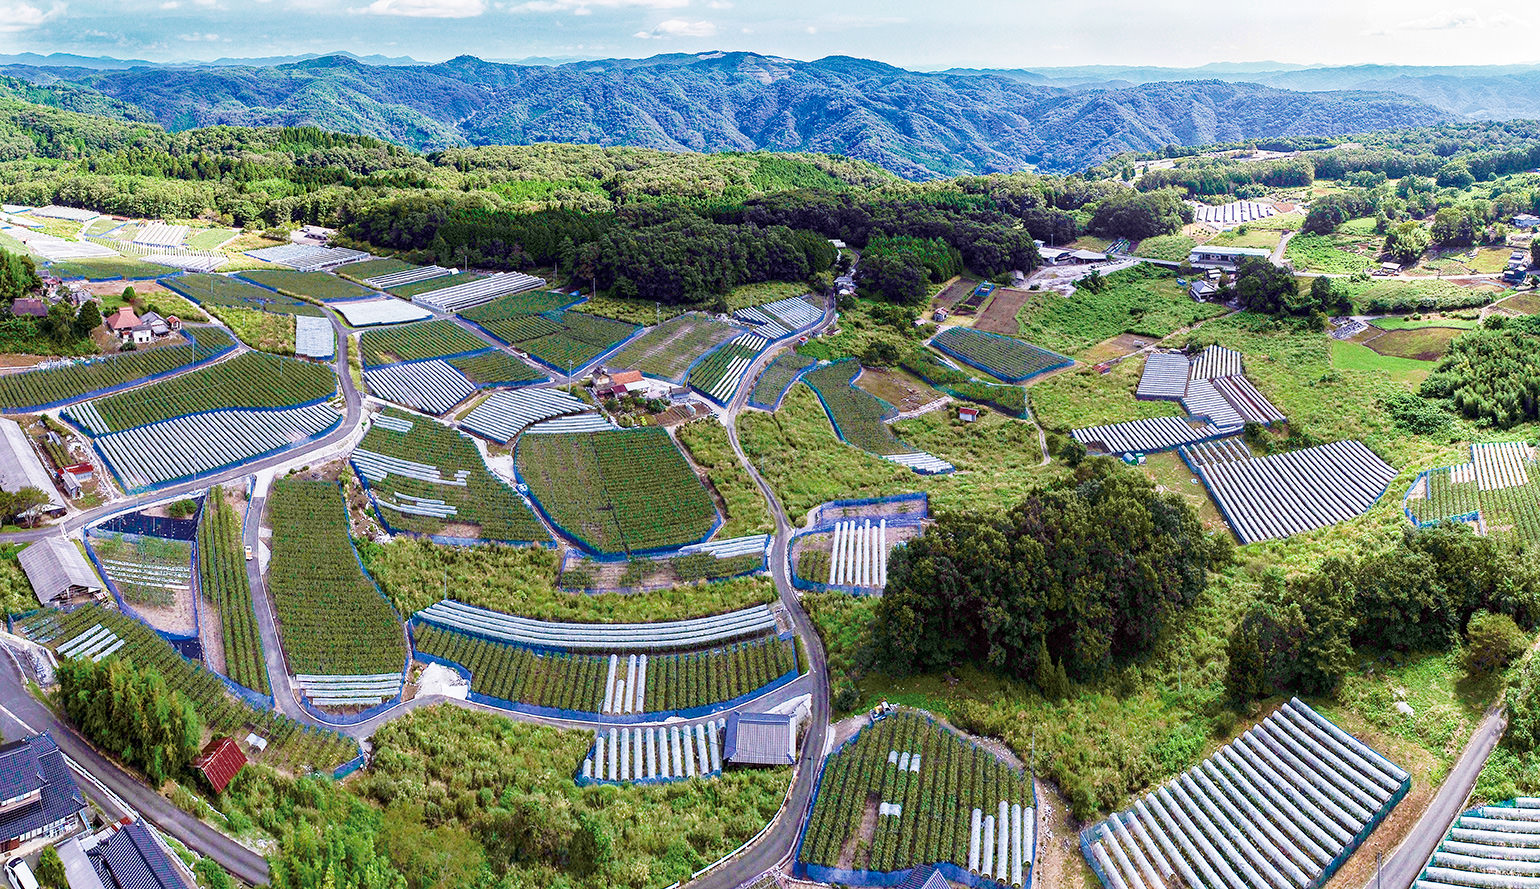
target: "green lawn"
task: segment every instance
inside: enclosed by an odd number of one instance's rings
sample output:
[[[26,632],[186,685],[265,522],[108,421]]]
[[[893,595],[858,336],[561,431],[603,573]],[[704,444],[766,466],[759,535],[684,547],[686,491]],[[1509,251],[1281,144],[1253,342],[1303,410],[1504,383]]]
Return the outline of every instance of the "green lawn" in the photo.
[[[1180,235],[1162,235],[1142,240],[1133,251],[1134,255],[1147,258],[1179,262],[1187,257],[1196,243],[1192,238]]]
[[[1041,347],[1069,355],[1077,354],[1106,339],[1124,333],[1135,333],[1158,337],[1166,336],[1179,328],[1226,312],[1223,306],[1195,303],[1177,281],[1174,273],[1144,265],[1111,274],[1104,291],[1094,294],[1081,287],[1070,298],[1047,292],[1034,293],[1018,314],[1023,338]]]
[[[121,278],[133,280],[166,277],[176,274],[178,270],[170,267],[123,257],[107,257],[73,260],[55,263],[50,266],[53,273],[64,279],[81,278],[96,281]]]

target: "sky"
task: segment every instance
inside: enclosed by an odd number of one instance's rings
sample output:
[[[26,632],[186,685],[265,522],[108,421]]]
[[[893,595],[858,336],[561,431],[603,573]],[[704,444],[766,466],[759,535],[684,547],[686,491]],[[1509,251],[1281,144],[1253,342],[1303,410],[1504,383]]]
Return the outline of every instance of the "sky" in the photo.
[[[1033,68],[1097,64],[1189,67],[1209,62],[1277,61],[1301,64],[1507,64],[1540,62],[1540,50],[1521,35],[1537,33],[1540,10],[1534,3],[1453,5],[1435,0],[1289,0],[1285,3],[1175,0],[1084,0],[1048,3],[1043,0],[616,0],[0,0],[0,53],[49,52],[167,61],[243,58],[338,51],[405,56],[432,63],[466,53],[486,59],[643,57],[666,52],[744,50],[808,60],[836,54],[870,58],[917,70],[951,67]]]

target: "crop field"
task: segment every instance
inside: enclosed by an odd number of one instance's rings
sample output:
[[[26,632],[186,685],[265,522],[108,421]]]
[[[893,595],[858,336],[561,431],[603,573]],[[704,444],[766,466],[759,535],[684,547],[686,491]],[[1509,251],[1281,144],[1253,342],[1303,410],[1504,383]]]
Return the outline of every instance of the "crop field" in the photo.
[[[918,346],[901,359],[901,366],[922,380],[953,396],[994,408],[1012,417],[1025,418],[1028,412],[1025,390],[1022,386],[985,382],[948,364],[932,351]]]
[[[64,366],[0,376],[0,407],[13,410],[78,399],[95,392],[204,361],[236,344],[227,331],[217,328],[196,328],[197,342],[124,353],[81,361]]]
[[[955,327],[943,330],[933,338],[931,345],[952,357],[1004,381],[1019,383],[1036,376],[1072,363],[1071,359],[1017,339],[978,332],[967,328]]]
[[[1019,314],[1020,336],[1045,348],[1069,355],[1076,355],[1100,342],[1123,333],[1138,333],[1161,338],[1182,327],[1228,311],[1221,305],[1194,303],[1172,272],[1142,265],[1107,275],[1107,285],[1101,293],[1093,294],[1082,289],[1067,297],[1045,292],[1035,294]]]
[[[521,438],[515,453],[519,474],[541,506],[567,533],[592,550],[603,553],[634,552],[671,547],[702,540],[712,529],[719,517],[710,496],[665,430],[652,427],[643,429],[580,433],[528,435]]]
[[[223,495],[221,488],[215,487],[210,490],[205,500],[199,522],[197,567],[202,595],[219,610],[226,675],[241,686],[269,695],[270,690],[243,551],[241,518]]]
[[[90,545],[123,598],[131,604],[167,607],[174,605],[180,599],[186,602],[191,590],[192,544],[186,541],[166,539],[148,536],[125,537],[122,533],[90,537]]]
[[[219,408],[285,408],[329,398],[336,391],[337,379],[331,367],[255,352],[246,352],[220,363],[202,368],[128,392],[118,393],[70,407],[65,414],[95,436]]]
[[[1382,355],[1424,361],[1435,361],[1447,351],[1455,338],[1465,331],[1461,328],[1447,327],[1424,327],[1405,329],[1392,329],[1363,341],[1364,345]]]
[[[706,471],[711,485],[722,499],[726,514],[724,523],[715,538],[721,540],[748,535],[774,532],[774,524],[763,496],[755,483],[739,462],[731,446],[726,427],[712,416],[678,426],[676,434],[678,442],[684,447],[695,464]]]
[[[741,329],[704,314],[689,313],[668,320],[630,341],[610,358],[607,364],[616,368],[640,370],[648,376],[680,383],[690,365],[702,356],[742,333]]]
[[[472,272],[463,272],[459,274],[440,276],[406,284],[400,284],[389,288],[387,292],[404,299],[410,299],[414,296],[471,282],[485,276]]]
[[[899,454],[909,450],[896,437],[885,421],[896,415],[896,410],[890,405],[851,384],[861,368],[858,362],[847,360],[819,367],[807,373],[801,380],[818,394],[836,430],[845,441],[863,450],[880,455]]]
[[[561,310],[575,301],[574,297],[560,292],[536,290],[504,295],[490,302],[460,311],[460,316],[484,326],[489,326],[501,320]]]
[[[500,351],[489,351],[480,354],[449,359],[448,363],[463,374],[473,383],[482,387],[504,385],[514,385],[544,381],[548,377],[519,359]]]
[[[376,296],[376,291],[328,273],[319,271],[301,271],[285,269],[258,269],[239,273],[241,277],[299,299],[320,302]]]
[[[256,710],[230,695],[214,674],[195,662],[187,660],[149,628],[118,611],[91,604],[65,614],[46,609],[17,624],[31,639],[56,648],[79,637],[99,624],[125,642],[114,655],[160,673],[170,687],[184,694],[194,705],[207,728],[215,734],[229,734],[241,737],[254,730],[269,741],[268,750],[255,756],[256,761],[299,772],[308,767],[329,770],[358,754],[356,742],[334,732],[312,729],[273,710]]]
[[[730,403],[738,391],[742,377],[752,362],[767,345],[767,341],[759,334],[743,334],[717,350],[693,368],[688,375],[688,384],[720,404]]]
[[[813,359],[800,355],[790,349],[779,354],[763,372],[755,384],[749,399],[750,404],[768,409],[774,405],[782,395],[801,374],[816,363]]]
[[[188,235],[186,246],[195,250],[215,250],[234,237],[237,233],[233,229],[219,228],[194,230]]]
[[[372,367],[406,361],[420,360],[480,351],[492,348],[488,343],[448,320],[437,319],[428,321],[365,330],[360,336],[360,349],[365,367]]]
[[[324,310],[314,304],[263,288],[237,277],[202,273],[190,273],[162,282],[165,287],[188,298],[201,305],[215,309],[225,307],[258,310],[270,313],[324,317]]]
[[[385,411],[385,422],[374,422],[351,457],[359,472],[368,480],[383,518],[393,527],[424,534],[443,534],[503,541],[546,541],[549,535],[523,500],[508,486],[491,473],[470,437],[441,424],[395,410]],[[477,526],[475,533],[458,533],[465,524]]]
[[[516,347],[553,367],[565,370],[581,368],[637,331],[639,326],[598,316],[559,309],[573,299],[560,293],[535,291],[505,296],[484,305],[465,310],[460,316],[479,325],[501,342]]]
[[[369,278],[397,273],[413,269],[417,267],[395,257],[369,259],[343,265],[334,270],[338,276],[360,283]]]
[[[1186,259],[1196,243],[1192,238],[1179,235],[1162,235],[1143,239],[1133,251],[1135,255],[1146,258],[1176,262]]]
[[[362,569],[351,544],[344,501],[338,488],[331,483],[281,479],[274,483],[268,509],[273,535],[268,581],[289,666],[298,675],[371,675],[400,672],[408,657],[401,624],[394,611]]]
[[[1530,449],[1522,443],[1479,444],[1472,447],[1472,463],[1430,470],[1410,491],[1404,505],[1418,524],[1430,524],[1445,520],[1471,521],[1474,515],[1486,531],[1510,531],[1524,540],[1540,541],[1540,474]]]
[[[1372,253],[1356,253],[1344,248],[1352,245],[1354,239],[1337,236],[1299,234],[1292,239],[1286,249],[1285,258],[1300,271],[1333,274],[1349,275],[1369,268],[1376,261]]]
[[[120,278],[131,280],[164,278],[177,274],[178,269],[125,257],[99,257],[75,259],[57,262],[50,265],[50,272],[63,279],[84,278],[93,281],[111,280]]]
[[[1222,246],[1271,250],[1276,248],[1281,238],[1282,232],[1278,230],[1262,229],[1248,223],[1248,225],[1221,232],[1207,242],[1207,246]],[[1186,256],[1176,257],[1178,261]]]
[[[1000,883],[1025,885],[1030,876],[1035,840],[1034,796],[1030,780],[989,753],[913,711],[902,711],[864,728],[855,739],[828,757],[804,837],[799,863],[887,873],[929,864],[950,863],[966,871],[993,873]],[[868,809],[897,807],[897,812],[870,819]],[[994,863],[996,848],[1007,850],[1006,859],[988,868],[981,856]],[[1004,806],[1011,829],[995,821]],[[980,831],[984,818],[994,830]],[[983,841],[992,840],[986,853]]]
[[[610,656],[538,653],[522,646],[491,641],[431,624],[418,624],[413,633],[419,651],[463,665],[472,673],[472,691],[516,703],[596,714],[615,711]],[[632,712],[665,713],[717,704],[753,692],[798,667],[794,641],[771,637],[704,651],[647,656],[641,708]],[[622,671],[628,659],[619,658]]]

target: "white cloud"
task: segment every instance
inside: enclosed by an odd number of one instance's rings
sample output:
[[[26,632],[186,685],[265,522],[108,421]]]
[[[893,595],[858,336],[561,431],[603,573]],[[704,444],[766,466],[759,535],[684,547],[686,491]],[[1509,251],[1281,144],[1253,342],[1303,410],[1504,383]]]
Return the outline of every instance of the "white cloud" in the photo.
[[[1445,32],[1456,31],[1506,29],[1524,25],[1521,21],[1505,13],[1483,15],[1465,6],[1451,9],[1437,11],[1428,15],[1395,23],[1369,32],[1373,36],[1384,36],[1408,32]]]
[[[528,0],[509,7],[510,12],[542,13],[569,12],[573,15],[582,16],[591,15],[594,9],[610,9],[633,8],[661,10],[684,8],[690,6],[690,0]]]
[[[634,36],[641,39],[660,39],[686,37],[710,37],[717,33],[717,25],[708,21],[688,21],[680,19],[670,19],[662,22],[652,29],[637,32]]]
[[[485,0],[376,0],[357,11],[373,15],[380,15],[425,18],[471,18],[483,14],[487,8]]]
[[[182,34],[178,35],[178,39],[187,42],[218,42],[222,38],[216,33],[210,33],[194,32],[192,33]]]
[[[56,3],[46,10],[23,0],[0,0],[0,33],[14,33],[32,29],[63,15],[66,7],[63,3]]]
[[[728,0],[708,0],[705,7],[715,10],[725,10],[733,8],[733,3]]]

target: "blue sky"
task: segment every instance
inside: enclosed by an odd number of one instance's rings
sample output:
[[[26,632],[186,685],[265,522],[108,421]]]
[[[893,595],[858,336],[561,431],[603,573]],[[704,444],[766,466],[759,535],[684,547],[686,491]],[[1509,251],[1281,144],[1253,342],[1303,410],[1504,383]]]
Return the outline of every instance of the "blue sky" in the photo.
[[[919,69],[953,66],[1028,67],[1087,64],[1194,65],[1212,61],[1278,60],[1299,63],[1467,64],[1540,62],[1540,53],[1525,38],[1540,22],[1536,4],[1453,6],[1434,0],[1294,0],[1285,3],[1176,0],[1084,0],[1050,3],[1039,0],[883,0],[293,0],[0,0],[0,52],[57,51],[161,61],[264,56],[345,50],[438,61],[464,53],[497,60],[533,57],[639,57],[665,52],[741,49],[808,59],[834,54],[856,55]]]

